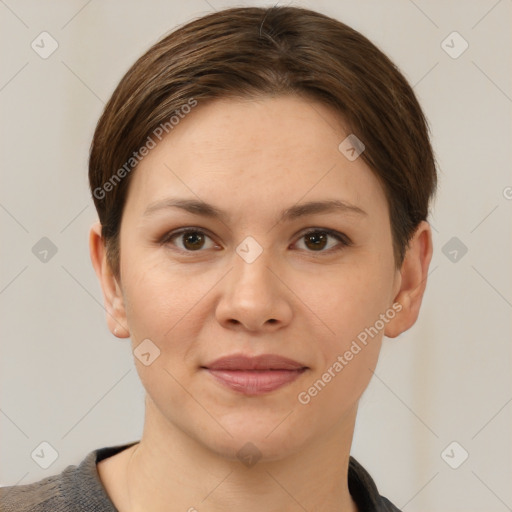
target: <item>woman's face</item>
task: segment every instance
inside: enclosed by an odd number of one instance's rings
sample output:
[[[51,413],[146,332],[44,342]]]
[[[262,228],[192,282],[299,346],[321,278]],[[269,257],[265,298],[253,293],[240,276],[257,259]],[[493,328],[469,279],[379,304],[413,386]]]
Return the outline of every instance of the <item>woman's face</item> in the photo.
[[[249,441],[267,458],[280,458],[337,431],[354,420],[358,402],[375,369],[383,335],[397,313],[392,306],[400,286],[400,273],[395,269],[388,206],[381,185],[362,159],[338,147],[350,133],[344,132],[336,115],[323,105],[292,96],[247,101],[221,100],[195,107],[140,163],[131,180],[120,231],[122,299],[135,354],[135,365],[150,400],[146,418],[161,430],[180,431],[213,451],[231,457]],[[254,356],[272,354],[294,360],[302,370],[278,369],[214,372],[210,367],[217,358],[234,355]],[[182,207],[170,205],[180,200]]]

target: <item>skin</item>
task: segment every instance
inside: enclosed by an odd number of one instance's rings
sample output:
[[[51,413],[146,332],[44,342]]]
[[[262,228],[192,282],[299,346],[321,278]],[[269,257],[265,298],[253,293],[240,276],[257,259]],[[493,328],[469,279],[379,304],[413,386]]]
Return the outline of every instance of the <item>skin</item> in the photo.
[[[369,383],[377,363],[383,335],[394,338],[415,324],[423,296],[432,252],[431,229],[426,221],[419,224],[400,270],[395,267],[387,201],[379,181],[360,157],[350,162],[337,148],[348,134],[338,116],[323,105],[295,96],[242,100],[224,99],[196,106],[144,159],[133,174],[120,230],[120,281],[115,279],[107,262],[99,222],[90,229],[90,256],[102,288],[109,327],[119,338],[131,337],[132,349],[148,338],[160,349],[160,355],[147,367],[134,357],[136,368],[146,392],[146,411],[143,435],[139,444],[97,464],[100,477],[115,506],[122,512],[207,510],[284,511],[358,511],[348,491],[347,470],[359,399]],[[222,385],[200,366],[232,353],[254,355],[274,353],[297,360],[309,368],[294,382],[261,396],[245,396]],[[402,310],[305,406],[298,401],[298,393],[305,391],[344,353],[360,332],[374,324],[395,302]],[[170,207],[144,217],[147,206],[168,197],[202,199],[227,213],[221,221]],[[365,215],[337,211],[318,213],[279,222],[280,212],[301,202],[340,199],[364,210]],[[318,247],[303,233],[310,228],[333,229],[348,236],[353,245],[345,246],[330,236]],[[208,234],[191,245],[181,236],[159,245],[165,234],[183,227],[202,228]],[[264,251],[250,264],[235,251],[247,236],[253,237]],[[262,458],[250,468],[241,463],[235,453],[249,441],[258,449]]]

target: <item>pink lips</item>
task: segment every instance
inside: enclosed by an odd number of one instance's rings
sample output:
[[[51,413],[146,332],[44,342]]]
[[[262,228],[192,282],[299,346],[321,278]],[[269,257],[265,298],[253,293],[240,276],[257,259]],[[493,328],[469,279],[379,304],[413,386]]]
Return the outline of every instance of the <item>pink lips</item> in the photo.
[[[267,354],[253,357],[238,355],[223,357],[203,367],[219,382],[235,391],[248,395],[260,395],[277,389],[295,380],[308,368],[296,361],[276,355]]]

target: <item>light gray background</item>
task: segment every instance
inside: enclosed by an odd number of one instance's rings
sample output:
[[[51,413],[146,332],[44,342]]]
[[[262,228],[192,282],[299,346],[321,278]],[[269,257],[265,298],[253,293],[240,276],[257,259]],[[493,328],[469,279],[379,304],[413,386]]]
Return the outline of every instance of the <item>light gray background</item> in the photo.
[[[439,167],[440,191],[432,213],[435,251],[420,320],[412,329],[395,340],[385,339],[377,371],[360,403],[352,454],[370,471],[382,493],[404,511],[512,511],[511,374],[511,155],[511,0],[435,1],[407,0],[323,1],[291,2],[332,15],[365,34],[394,60],[414,87],[430,123]],[[1,415],[0,480],[2,485],[25,484],[62,471],[69,464],[78,464],[91,449],[138,440],[142,432],[144,391],[138,379],[128,341],[120,341],[107,331],[101,291],[88,256],[88,231],[96,216],[88,191],[87,172],[88,147],[103,105],[133,61],[172,28],[202,14],[233,5],[271,5],[275,2],[189,1],[0,1],[2,62],[0,79],[2,183],[0,191],[1,249],[0,282],[1,342]],[[42,31],[48,31],[60,46],[48,59],[42,59],[30,46]],[[30,455],[45,440],[60,454],[48,469],[39,468]],[[469,48],[456,60],[446,53],[441,42],[455,30],[469,43]],[[458,469],[452,469],[440,455],[455,440],[470,454]],[[31,251],[42,237],[49,237],[59,251],[44,264]],[[455,236],[469,249],[454,263],[441,250]],[[449,454],[454,461],[461,455],[459,447]]]

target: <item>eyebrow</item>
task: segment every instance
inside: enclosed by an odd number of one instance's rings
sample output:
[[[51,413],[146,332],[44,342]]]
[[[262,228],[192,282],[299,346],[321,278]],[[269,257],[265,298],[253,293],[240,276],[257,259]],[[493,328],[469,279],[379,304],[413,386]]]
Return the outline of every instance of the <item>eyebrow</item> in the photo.
[[[355,205],[334,198],[333,200],[313,201],[294,205],[281,211],[278,222],[293,220],[308,215],[315,214],[336,212],[347,214],[355,214],[361,216],[367,216],[367,212]],[[158,211],[175,208],[178,208],[193,214],[215,219],[219,219],[226,223],[229,216],[225,211],[221,210],[214,206],[201,200],[191,199],[168,198],[151,204],[146,208],[143,217],[149,216]]]

